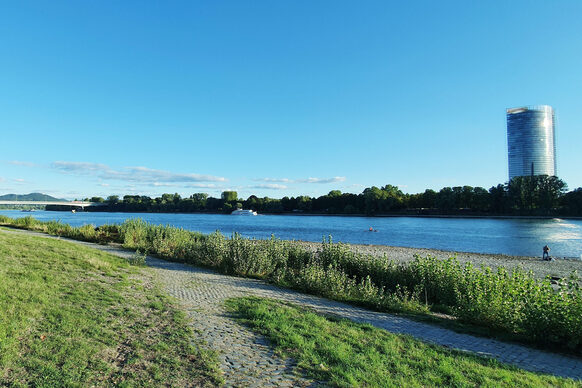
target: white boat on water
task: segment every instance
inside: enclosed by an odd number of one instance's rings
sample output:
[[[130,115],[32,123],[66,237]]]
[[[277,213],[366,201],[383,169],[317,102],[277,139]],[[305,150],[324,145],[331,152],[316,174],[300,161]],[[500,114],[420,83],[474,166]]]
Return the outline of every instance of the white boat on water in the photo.
[[[238,209],[232,212],[231,215],[235,215],[252,216],[256,216],[257,214],[257,212],[252,210],[248,210]]]

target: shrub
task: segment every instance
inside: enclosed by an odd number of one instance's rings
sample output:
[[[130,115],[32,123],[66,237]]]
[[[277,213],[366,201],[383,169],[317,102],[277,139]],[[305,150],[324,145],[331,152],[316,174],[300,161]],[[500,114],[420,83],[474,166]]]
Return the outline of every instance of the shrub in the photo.
[[[130,265],[139,266],[144,266],[146,263],[147,253],[143,251],[137,250],[132,256],[127,259]]]
[[[579,352],[582,348],[582,292],[578,276],[574,274],[554,289],[549,280],[541,281],[519,268],[509,271],[501,267],[494,271],[489,268],[476,268],[469,263],[462,265],[455,259],[441,260],[431,257],[416,257],[410,262],[394,262],[385,256],[376,257],[355,252],[348,245],[332,243],[331,237],[324,241],[315,253],[297,244],[272,238],[267,240],[246,239],[235,233],[228,239],[219,232],[206,235],[169,226],[153,225],[139,219],[130,219],[119,225],[106,225],[95,228],[92,224],[76,228],[60,222],[40,222],[31,217],[12,219],[0,216],[0,224],[88,241],[105,242],[122,242],[125,248],[137,250],[132,262],[142,265],[148,252],[166,258],[217,269],[223,273],[260,278],[304,291],[385,311],[427,312],[431,306],[442,309],[464,321],[515,334],[540,344],[566,347]]]

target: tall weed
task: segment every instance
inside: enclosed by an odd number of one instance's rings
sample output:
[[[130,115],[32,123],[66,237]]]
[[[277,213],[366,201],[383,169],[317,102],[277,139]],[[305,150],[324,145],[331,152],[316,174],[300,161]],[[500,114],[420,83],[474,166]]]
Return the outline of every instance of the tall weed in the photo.
[[[402,311],[427,312],[430,307],[444,310],[464,321],[514,334],[540,344],[565,347],[582,352],[582,294],[579,277],[575,274],[555,287],[548,280],[540,281],[530,273],[518,268],[510,271],[501,267],[494,271],[489,268],[477,268],[469,263],[463,265],[453,258],[442,260],[431,257],[415,257],[411,262],[395,262],[385,256],[377,257],[358,253],[345,244],[332,243],[331,238],[324,239],[316,253],[292,242],[279,240],[273,237],[267,240],[247,239],[235,233],[228,239],[219,232],[206,235],[168,226],[150,224],[140,219],[130,219],[119,225],[106,225],[95,228],[92,224],[76,228],[60,222],[41,222],[31,217],[16,219],[0,216],[0,224],[88,241],[101,242],[121,242],[127,248],[147,254],[151,253],[170,260],[177,260],[216,269],[224,273],[259,278],[307,292],[371,307],[385,311]]]

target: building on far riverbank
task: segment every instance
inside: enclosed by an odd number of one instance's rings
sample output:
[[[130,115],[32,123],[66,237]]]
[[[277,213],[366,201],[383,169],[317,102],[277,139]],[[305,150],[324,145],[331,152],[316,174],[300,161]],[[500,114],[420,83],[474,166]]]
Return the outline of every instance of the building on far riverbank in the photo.
[[[555,120],[553,107],[546,105],[523,107],[507,109],[507,127],[508,149],[509,180],[515,177],[540,175],[557,176],[555,137]]]

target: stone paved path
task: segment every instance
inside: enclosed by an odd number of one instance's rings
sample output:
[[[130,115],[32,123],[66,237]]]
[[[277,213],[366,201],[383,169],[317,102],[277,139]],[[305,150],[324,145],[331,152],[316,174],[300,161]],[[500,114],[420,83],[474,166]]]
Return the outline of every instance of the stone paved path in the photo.
[[[200,331],[209,345],[221,353],[222,366],[228,386],[301,386],[318,385],[293,373],[293,360],[282,360],[274,355],[266,340],[254,334],[234,321],[221,306],[221,302],[230,297],[254,295],[286,301],[312,308],[321,313],[344,317],[359,322],[368,323],[395,333],[408,334],[428,342],[497,359],[502,362],[515,365],[523,369],[582,380],[582,359],[575,358],[528,348],[524,346],[463,334],[435,326],[384,313],[375,312],[333,301],[280,288],[258,280],[233,277],[219,274],[212,271],[188,265],[148,257],[147,263],[158,275],[161,282],[168,292],[183,303],[193,320],[193,327]],[[111,246],[101,246],[96,244],[82,243],[124,257],[129,257],[133,253]]]
[[[271,285],[259,280],[240,278],[218,274],[211,271],[187,265],[155,259],[148,259],[148,264],[158,272],[172,295],[194,306],[217,305],[223,300],[230,297],[254,295],[286,301],[312,308],[321,313],[345,317],[357,322],[368,323],[395,333],[408,334],[426,341],[452,348],[494,358],[502,362],[509,363],[530,371],[549,373],[559,376],[582,379],[582,360],[533,349],[523,346],[459,333],[435,326],[384,313],[375,312],[326,299],[300,293]]]
[[[263,337],[257,335],[237,322],[226,312],[222,302],[231,297],[249,295],[244,288],[237,287],[232,281],[239,279],[228,277],[223,277],[207,270],[151,258],[146,261],[155,271],[168,293],[182,302],[183,307],[188,311],[193,323],[193,327],[201,333],[202,339],[220,354],[221,365],[227,386],[255,386],[259,387],[278,386],[284,387],[299,386],[316,386],[318,382],[311,382],[294,373],[295,363],[290,359],[282,359],[275,355],[267,340]]]

